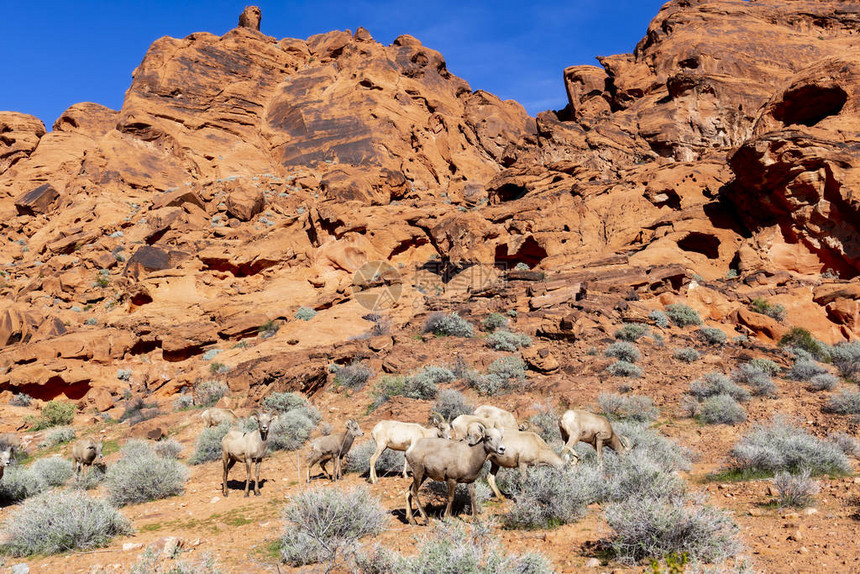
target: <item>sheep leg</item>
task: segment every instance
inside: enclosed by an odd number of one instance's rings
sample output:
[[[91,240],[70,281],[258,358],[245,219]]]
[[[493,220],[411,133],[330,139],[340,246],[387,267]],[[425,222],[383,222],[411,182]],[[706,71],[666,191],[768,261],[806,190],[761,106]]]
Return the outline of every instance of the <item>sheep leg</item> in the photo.
[[[448,496],[446,508],[444,513],[443,518],[447,518],[451,516],[452,505],[453,505],[455,491],[457,484],[456,480],[452,479],[447,479],[448,491]]]
[[[490,487],[494,494],[499,500],[503,500],[504,498],[497,486],[496,481],[496,475],[499,470],[500,466],[494,462],[491,461],[491,467],[487,477],[487,481]]]
[[[603,469],[603,457],[602,453],[603,439],[599,437],[595,437],[595,441],[594,443],[595,449],[597,453],[600,468]]]
[[[254,483],[255,492],[255,496],[260,496],[259,482],[261,463],[261,458],[256,462],[255,485]]]
[[[471,482],[468,487],[470,496],[470,502],[472,510],[472,517],[474,518],[481,513],[476,498],[475,483]]]
[[[414,499],[420,515],[426,522],[430,521],[420,501],[418,493],[420,487],[426,478],[423,473],[423,467],[420,472],[413,471],[413,483],[410,492]],[[413,518],[411,523],[415,524],[414,518]],[[411,514],[411,504],[410,506],[410,516]]]
[[[227,488],[228,476],[229,470],[232,468],[236,461],[230,458],[229,455],[225,454],[222,459],[223,467],[222,492],[223,496],[228,497],[228,486]]]
[[[333,480],[333,476],[328,470],[326,467],[326,463],[327,463],[329,459],[324,459],[319,462],[320,466],[324,473],[328,476],[330,480]]]
[[[370,462],[370,480],[371,484],[375,484],[377,480],[377,475],[375,467],[376,463],[378,459],[387,447],[383,445],[381,449],[378,447],[381,445],[377,445],[375,451],[371,457]]]
[[[244,493],[245,491],[245,497],[249,497],[249,493],[250,483],[252,472],[252,462],[250,458],[245,458],[246,474],[246,481],[245,488]]]
[[[403,477],[404,478],[408,478],[408,476],[407,472],[409,468],[408,463],[408,461],[404,458]]]

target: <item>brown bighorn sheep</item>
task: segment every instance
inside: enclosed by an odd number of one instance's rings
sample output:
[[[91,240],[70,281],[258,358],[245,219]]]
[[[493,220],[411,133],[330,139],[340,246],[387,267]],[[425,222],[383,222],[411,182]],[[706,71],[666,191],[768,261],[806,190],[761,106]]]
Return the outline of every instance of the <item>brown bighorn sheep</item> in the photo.
[[[0,478],[1,480],[5,470],[5,468],[11,460],[13,452],[13,449],[11,445],[5,445],[0,452]]]
[[[375,465],[378,459],[386,448],[397,451],[405,451],[417,440],[423,438],[438,438],[451,439],[450,424],[445,421],[440,414],[434,412],[434,428],[427,428],[415,423],[408,423],[391,420],[381,421],[375,425],[371,432],[376,448],[370,460],[370,481],[373,485],[377,480]],[[404,459],[403,476],[406,479],[408,465]]]
[[[609,421],[605,417],[582,410],[567,410],[559,420],[559,429],[565,444],[561,454],[568,452],[577,462],[579,458],[573,447],[578,442],[584,442],[592,445],[595,449],[602,465],[602,445],[606,445],[621,455],[631,447],[628,439],[614,431]]]
[[[489,418],[475,414],[470,415],[466,414],[456,417],[451,423],[451,434],[453,440],[464,440],[470,426],[475,423],[479,423],[489,427],[500,428],[514,430],[526,430],[527,425],[517,426],[516,420],[511,413],[505,411],[501,411],[509,416],[502,415],[501,419],[493,417]]]
[[[254,492],[255,496],[260,496],[259,483],[261,462],[267,451],[269,426],[278,418],[277,414],[252,412],[249,416],[258,422],[258,430],[243,432],[236,430],[229,431],[222,440],[222,457],[223,471],[222,490],[223,496],[228,497],[228,472],[236,462],[244,462],[246,469],[245,497],[249,497],[249,488],[252,471],[252,463],[256,463],[256,474],[254,482]]]
[[[103,442],[92,438],[88,438],[77,441],[72,448],[72,457],[74,464],[76,477],[79,477],[80,473],[84,470],[84,466],[91,467],[96,460],[101,460],[103,457],[102,448],[103,450]]]
[[[486,426],[481,423],[473,423],[469,427],[465,441],[451,441],[439,438],[426,438],[417,440],[406,452],[406,459],[413,472],[413,482],[406,495],[407,518],[410,523],[415,523],[412,511],[412,499],[414,498],[420,515],[427,521],[427,515],[420,502],[418,491],[425,479],[429,478],[433,480],[446,482],[448,489],[448,497],[444,517],[450,517],[456,485],[460,483],[468,484],[473,518],[478,512],[474,484],[489,454],[504,454],[506,448],[502,443],[504,430]]]
[[[207,428],[217,426],[225,422],[226,422],[232,425],[238,423],[239,417],[231,410],[220,408],[209,408],[202,412],[200,416],[204,422],[204,426]]]
[[[360,437],[365,434],[354,419],[349,419],[346,424],[346,431],[316,438],[311,445],[311,449],[307,456],[307,482],[310,482],[310,470],[312,466],[318,463],[323,471],[327,474],[326,464],[329,460],[334,460],[334,474],[329,475],[332,481],[340,480],[342,473],[342,460],[348,453],[353,443],[355,437]]]
[[[487,478],[490,487],[498,499],[504,499],[496,484],[496,475],[500,467],[511,468],[519,468],[521,474],[525,474],[526,466],[551,466],[558,469],[566,463],[539,435],[533,432],[507,430],[504,437],[505,451],[501,454],[491,454],[488,459],[492,465]]]

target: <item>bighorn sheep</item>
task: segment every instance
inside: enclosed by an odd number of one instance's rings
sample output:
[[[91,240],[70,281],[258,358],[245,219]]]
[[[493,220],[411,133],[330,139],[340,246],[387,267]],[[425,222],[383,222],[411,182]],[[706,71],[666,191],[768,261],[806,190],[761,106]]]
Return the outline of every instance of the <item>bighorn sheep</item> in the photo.
[[[0,452],[0,478],[1,480],[5,470],[5,468],[11,460],[13,452],[13,449],[11,445],[5,445]]]
[[[524,428],[520,428],[514,414],[506,410],[490,405],[480,405],[474,409],[473,415],[481,417],[493,422],[498,426],[513,429],[525,430]]]
[[[523,475],[527,466],[551,466],[558,469],[566,463],[559,455],[555,453],[539,435],[533,432],[523,431],[506,431],[504,436],[505,450],[502,454],[491,454],[488,459],[492,465],[487,478],[490,487],[498,499],[504,499],[496,484],[496,475],[500,467],[511,468],[518,468]]]
[[[595,449],[602,465],[602,448],[604,444],[621,454],[627,451],[630,447],[630,443],[627,438],[615,432],[609,422],[605,417],[582,410],[567,410],[559,420],[559,429],[565,445],[561,453],[569,452],[573,459],[578,461],[579,457],[573,448],[577,442],[584,442],[592,445]]]
[[[277,414],[252,412],[250,417],[256,420],[259,428],[254,431],[243,432],[236,430],[229,431],[222,440],[222,459],[223,469],[222,490],[223,496],[228,497],[228,489],[227,484],[229,471],[236,462],[244,462],[246,469],[245,497],[249,497],[249,488],[252,471],[252,463],[256,463],[256,474],[254,482],[254,492],[255,496],[260,496],[259,483],[261,462],[267,451],[269,427],[278,418]]]
[[[474,484],[489,454],[504,454],[506,448],[502,443],[504,430],[486,426],[481,423],[474,423],[469,426],[466,441],[451,441],[439,438],[426,438],[417,440],[406,452],[406,459],[413,472],[413,482],[406,495],[407,517],[410,523],[415,523],[412,511],[412,499],[414,498],[420,515],[427,521],[427,515],[419,500],[418,490],[426,478],[446,482],[448,487],[448,497],[444,517],[450,517],[456,485],[460,483],[468,484],[473,518],[478,512]]]
[[[92,438],[88,438],[77,441],[73,446],[72,451],[72,458],[74,463],[76,478],[84,470],[84,466],[91,467],[96,460],[101,460],[103,457],[102,448],[103,450],[103,442]]]
[[[488,417],[475,414],[470,415],[466,414],[456,417],[451,423],[451,431],[452,439],[457,440],[463,440],[466,436],[469,428],[472,424],[477,423],[498,428],[514,430],[526,430],[527,425],[517,426],[516,420],[510,412],[498,410],[505,414],[500,417]]]
[[[423,438],[438,438],[451,439],[450,424],[445,421],[439,413],[434,413],[434,428],[427,428],[415,423],[409,423],[390,420],[384,420],[377,423],[371,431],[371,435],[375,443],[375,450],[370,460],[370,483],[375,484],[377,477],[375,465],[379,457],[387,449],[399,451],[405,451],[417,440]],[[404,459],[403,476],[406,479],[408,465]]]
[[[342,473],[342,461],[349,451],[353,443],[355,437],[362,437],[364,433],[354,419],[349,419],[346,424],[346,431],[316,438],[311,445],[311,449],[307,456],[307,482],[310,482],[310,470],[312,466],[318,463],[323,471],[327,474],[326,464],[329,460],[334,460],[334,474],[329,475],[332,481],[340,480]]]
[[[232,424],[238,423],[239,417],[231,410],[220,408],[210,408],[203,411],[200,416],[204,422],[204,426],[207,428],[217,426],[225,422]]]

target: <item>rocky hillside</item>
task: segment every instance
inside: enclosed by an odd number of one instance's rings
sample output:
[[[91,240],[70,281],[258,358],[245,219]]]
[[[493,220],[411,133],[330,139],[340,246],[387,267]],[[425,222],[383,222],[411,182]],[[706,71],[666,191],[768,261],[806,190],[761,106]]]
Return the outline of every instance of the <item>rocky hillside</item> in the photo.
[[[860,338],[860,2],[820,0],[671,0],[657,15],[633,53],[599,58],[602,67],[576,65],[563,71],[568,105],[530,117],[518,103],[475,90],[447,70],[443,56],[407,35],[384,47],[363,29],[279,40],[262,34],[252,22],[219,36],[207,33],[156,40],[138,67],[119,111],[91,103],[72,104],[49,131],[32,115],[0,111],[0,403],[21,392],[43,401],[65,396],[89,414],[119,418],[128,393],[164,401],[209,379],[225,380],[237,405],[251,407],[273,391],[300,391],[339,413],[363,415],[373,397],[363,392],[356,401],[331,394],[331,365],[366,360],[377,373],[405,374],[433,360],[450,362],[456,353],[481,368],[493,361],[480,344],[451,348],[415,340],[428,311],[454,311],[478,324],[488,313],[509,311],[535,344],[521,353],[529,368],[530,391],[506,405],[524,416],[538,399],[581,406],[618,383],[589,356],[625,322],[655,325],[652,311],[683,301],[732,342],[707,365],[728,371],[738,361],[765,355],[788,367],[788,356],[773,346],[796,325],[829,345]],[[656,346],[638,392],[646,391],[668,415],[697,371],[668,368],[672,350]],[[819,434],[856,430],[854,422],[821,413],[822,400],[793,389],[781,409],[814,421]],[[689,428],[675,433],[693,446],[725,454],[736,435],[727,430],[713,446]],[[415,405],[395,403],[372,416],[411,416]],[[772,318],[750,304],[761,300],[784,307],[784,315]],[[20,413],[11,410],[1,430],[19,429]],[[693,339],[678,329],[665,332],[677,346]],[[146,427],[158,436],[173,424],[156,419]],[[774,403],[761,403],[753,420],[767,420]],[[423,418],[433,403],[418,406]]]

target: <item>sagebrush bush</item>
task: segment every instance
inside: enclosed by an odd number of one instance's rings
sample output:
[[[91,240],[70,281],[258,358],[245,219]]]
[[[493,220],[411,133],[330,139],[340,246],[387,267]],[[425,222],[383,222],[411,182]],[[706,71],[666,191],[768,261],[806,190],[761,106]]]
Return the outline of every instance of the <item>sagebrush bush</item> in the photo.
[[[94,498],[80,491],[71,490],[63,492],[50,492],[27,501],[11,516],[4,526],[7,539],[2,551],[14,556],[50,555],[71,550],[89,550],[107,545],[114,536],[131,533],[132,529],[128,520],[103,500]]]
[[[458,391],[451,389],[442,389],[437,395],[436,401],[432,410],[441,414],[444,419],[449,421],[463,414],[472,414],[474,407],[463,394]]]
[[[194,395],[194,404],[204,407],[209,407],[213,406],[224,396],[229,392],[227,385],[220,381],[207,381],[195,386]]]
[[[352,447],[346,457],[344,467],[346,472],[355,473],[362,475],[369,472],[369,461],[374,452],[376,447],[375,442],[372,440],[366,440]],[[378,476],[391,475],[397,475],[403,472],[405,458],[405,453],[401,451],[396,451],[389,449],[385,449],[376,462],[376,471]]]
[[[841,391],[840,393],[832,395],[823,408],[823,412],[845,415],[856,415],[860,414],[860,392],[850,391]]]
[[[781,368],[772,360],[764,358],[754,358],[747,363],[752,367],[766,373],[771,376],[776,376],[781,372]]]
[[[627,361],[619,360],[607,367],[606,371],[615,376],[637,378],[642,376],[642,369],[636,365]]]
[[[738,401],[745,401],[749,400],[750,396],[749,392],[731,381],[727,376],[717,372],[712,372],[704,375],[699,379],[691,383],[689,393],[698,398],[703,399],[718,395],[728,395]]]
[[[455,515],[466,513],[471,513],[471,497],[468,489],[468,485],[460,483],[455,488],[452,506],[452,514]],[[440,481],[426,481],[422,487],[421,500],[426,502],[432,495],[443,501],[447,501],[448,491],[447,484]],[[485,466],[482,470],[478,480],[474,481],[476,500],[479,510],[484,506],[482,505],[491,498],[493,494],[488,484],[485,480],[488,466]]]
[[[832,363],[839,369],[841,375],[847,378],[851,378],[860,371],[860,341],[852,341],[850,342],[841,342],[837,344],[830,349]]]
[[[746,384],[751,388],[753,395],[771,397],[778,395],[778,388],[767,373],[757,368],[749,363],[744,363],[732,373],[732,378],[735,382]]]
[[[515,333],[504,330],[497,330],[487,337],[486,344],[491,349],[508,352],[513,352],[522,347],[529,347],[532,342],[531,338],[524,334]]]
[[[755,425],[752,432],[737,442],[730,453],[734,466],[740,470],[771,474],[783,470],[796,473],[808,468],[812,474],[845,474],[851,472],[851,466],[846,456],[835,444],[821,440],[811,435],[803,429],[793,426],[785,418],[777,417],[770,425]]]
[[[53,487],[64,485],[73,474],[73,466],[70,461],[56,455],[35,460],[27,468],[16,465],[6,467],[3,477],[0,481],[0,500],[8,502],[15,502],[38,495]]]
[[[124,411],[120,418],[120,421],[128,421],[131,426],[143,421],[153,418],[159,414],[158,408],[156,403],[147,403],[140,397],[136,397],[126,401]]]
[[[661,328],[665,328],[669,327],[670,323],[669,317],[663,311],[657,310],[652,310],[649,314],[649,319],[653,321],[655,325]]]
[[[814,391],[832,390],[839,384],[839,378],[833,374],[827,373],[821,373],[811,377],[806,386],[807,390]]]
[[[305,407],[309,404],[306,398],[300,394],[289,392],[274,392],[263,399],[263,408],[270,411],[275,411],[278,413],[284,413],[295,408]]]
[[[710,424],[738,424],[747,420],[747,414],[745,410],[731,395],[725,394],[718,394],[720,395],[711,396],[704,400],[701,405],[699,415],[701,421]]]
[[[106,475],[106,467],[103,465],[96,464],[90,466],[78,474],[72,484],[72,487],[79,490],[90,490],[95,488],[102,483]]]
[[[435,398],[438,391],[438,385],[452,382],[456,379],[455,374],[445,367],[434,365],[427,365],[417,372],[412,374],[406,379],[403,391],[403,395],[409,398],[428,400]]]
[[[598,402],[604,413],[611,419],[630,419],[640,421],[649,421],[657,418],[659,411],[649,397],[636,395],[624,395],[605,393],[601,393],[598,397]]]
[[[797,381],[807,382],[811,380],[814,376],[828,373],[827,369],[815,361],[813,360],[798,359],[794,364],[790,370],[786,374],[787,378]]]
[[[308,440],[321,419],[321,415],[317,409],[307,404],[289,410],[278,415],[277,419],[272,422],[269,428],[268,443],[268,448],[273,451],[278,451],[282,450],[293,451],[300,449]]]
[[[489,315],[482,323],[483,330],[491,333],[498,329],[506,328],[509,322],[509,319],[500,313],[494,312]]]
[[[468,321],[460,317],[457,312],[453,312],[447,315],[439,312],[434,312],[426,319],[423,329],[423,333],[432,333],[439,336],[472,337],[474,334],[474,328]]]
[[[351,389],[361,389],[374,374],[373,370],[362,363],[358,361],[353,361],[350,365],[337,369],[333,383],[337,386],[342,386]]]
[[[697,311],[685,304],[671,304],[666,306],[665,310],[666,314],[673,323],[678,326],[701,325],[702,321]]]
[[[775,476],[773,480],[778,492],[777,500],[781,507],[794,507],[803,508],[813,504],[816,496],[820,490],[818,483],[811,478],[811,472],[807,469],[803,469],[800,473],[794,474],[784,471],[778,472]]]
[[[522,388],[526,382],[525,363],[518,357],[511,356],[498,359],[494,361],[489,366],[486,374],[480,375],[475,374],[466,377],[467,384],[482,394],[492,396],[511,392]]]
[[[75,430],[69,427],[61,427],[50,430],[45,436],[42,442],[37,446],[41,449],[50,448],[58,445],[67,443],[74,439],[76,435]]]
[[[641,356],[639,351],[636,346],[631,343],[624,341],[619,341],[609,345],[603,354],[608,357],[615,358],[621,361],[625,361],[629,363],[634,363],[639,360]]]
[[[629,342],[634,342],[644,335],[648,331],[647,326],[637,323],[627,323],[622,326],[622,328],[616,331],[614,335],[616,339]]]
[[[222,454],[222,447],[221,442],[224,437],[231,428],[230,424],[225,422],[220,425],[203,429],[197,439],[195,451],[189,459],[188,463],[194,465],[201,464],[206,462],[220,459]]]
[[[159,457],[149,444],[142,441],[130,441],[121,451],[121,458],[109,467],[104,481],[108,492],[108,500],[116,506],[121,506],[156,500],[183,493],[188,473],[187,468],[175,459]]]
[[[204,554],[198,559],[179,561],[174,555],[170,555],[163,551],[159,551],[150,546],[140,555],[137,562],[131,565],[129,574],[223,574],[223,571],[218,568],[216,560],[210,555]]]
[[[30,416],[29,420],[33,423],[30,430],[34,431],[41,430],[51,427],[68,425],[72,423],[75,412],[75,406],[72,402],[53,400],[45,404],[42,409],[40,417],[34,419]]]
[[[173,406],[175,411],[187,410],[194,407],[194,399],[192,394],[182,394],[175,400]]]
[[[614,532],[610,539],[611,546],[617,558],[624,563],[633,564],[645,558],[661,558],[669,554],[686,554],[690,559],[708,562],[720,562],[726,558],[737,554],[741,548],[738,536],[739,529],[727,512],[696,499],[658,499],[643,497],[635,497],[608,506],[605,513],[607,521]]]
[[[551,404],[547,403],[535,405],[537,413],[529,418],[530,427],[527,429],[538,434],[550,445],[561,444],[561,434],[558,425],[559,414]]]
[[[860,457],[860,441],[849,434],[839,432],[837,433],[828,435],[827,440],[837,446],[845,455],[856,457]]]
[[[688,395],[683,395],[679,403],[679,415],[686,418],[692,418],[699,415],[701,408],[701,403],[695,398]]]
[[[550,528],[578,521],[585,515],[586,506],[596,498],[594,494],[582,488],[582,482],[571,478],[578,473],[571,467],[567,466],[558,469],[547,467],[535,467],[529,469],[524,480],[517,480],[511,494],[514,501],[513,508],[503,519],[507,528]]]
[[[782,337],[779,342],[779,346],[787,348],[794,348],[803,350],[816,360],[827,362],[830,360],[830,350],[828,346],[815,338],[808,330],[800,327],[793,327],[791,331]]]
[[[297,320],[308,321],[312,319],[317,315],[317,311],[309,307],[303,306],[298,309],[294,315]]]
[[[766,300],[760,297],[754,299],[750,304],[750,309],[755,312],[766,315],[778,321],[782,321],[785,319],[786,313],[785,307],[781,304],[773,304]]]
[[[613,429],[630,441],[632,450],[636,453],[640,453],[659,464],[661,468],[668,472],[680,470],[687,471],[692,468],[691,461],[694,456],[693,452],[679,445],[645,424],[633,421],[619,421],[613,424]]]
[[[360,539],[366,536],[378,534],[384,529],[388,519],[388,513],[365,487],[346,490],[336,487],[308,490],[293,496],[281,515],[286,525],[281,538],[281,560],[289,565],[296,566],[318,563],[327,563],[330,569],[340,562],[355,554]]]
[[[713,345],[723,345],[727,340],[727,336],[721,329],[712,327],[702,327],[696,332],[699,338],[706,343]]]
[[[179,455],[184,450],[184,446],[179,442],[172,438],[168,438],[168,439],[156,442],[153,448],[156,454],[162,457],[175,459],[179,457]]]
[[[13,406],[17,406],[26,407],[30,406],[32,401],[32,397],[25,393],[15,393],[10,400],[9,404]]]
[[[678,348],[673,353],[673,357],[678,360],[688,363],[692,363],[699,360],[701,357],[700,353],[696,349],[690,348]]]

